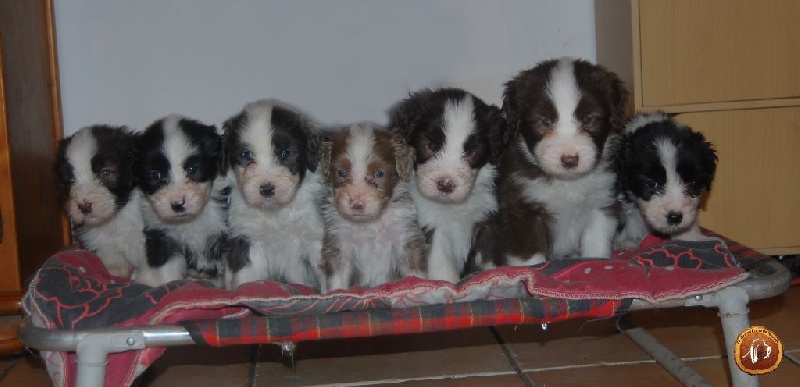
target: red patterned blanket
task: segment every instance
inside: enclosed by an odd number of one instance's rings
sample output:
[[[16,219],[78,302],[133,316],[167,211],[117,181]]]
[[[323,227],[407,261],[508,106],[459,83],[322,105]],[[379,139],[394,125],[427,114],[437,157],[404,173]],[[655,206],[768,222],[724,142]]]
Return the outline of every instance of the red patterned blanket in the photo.
[[[110,276],[96,256],[83,250],[63,251],[50,258],[35,276],[23,301],[24,308],[36,325],[52,329],[79,329],[99,327],[183,323],[198,343],[221,345],[311,340],[326,338],[370,336],[464,328],[474,326],[554,322],[573,318],[592,317],[607,318],[626,311],[631,299],[636,298],[654,302],[713,291],[744,279],[747,275],[736,259],[759,257],[757,253],[729,240],[727,244],[711,242],[671,242],[652,244],[611,259],[577,259],[554,261],[531,267],[506,267],[475,274],[457,284],[410,278],[372,288],[357,288],[320,295],[310,288],[267,281],[247,284],[233,291],[215,288],[207,281],[178,281],[154,288]],[[106,385],[127,385],[163,352],[162,347],[111,355]],[[74,353],[44,352],[43,356],[55,385],[73,385],[75,376]]]

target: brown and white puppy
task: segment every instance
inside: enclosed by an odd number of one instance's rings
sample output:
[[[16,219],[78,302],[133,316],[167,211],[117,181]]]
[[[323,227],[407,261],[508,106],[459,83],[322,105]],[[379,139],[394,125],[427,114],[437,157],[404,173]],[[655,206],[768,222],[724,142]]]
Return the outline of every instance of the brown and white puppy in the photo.
[[[345,289],[355,285],[370,287],[410,275],[425,278],[426,266],[426,250],[423,235],[417,221],[417,212],[409,194],[409,181],[413,164],[413,155],[404,142],[387,131],[370,124],[358,124],[334,134],[331,140],[323,145],[321,167],[327,182],[328,191],[321,200],[321,208],[326,227],[322,252],[322,289],[324,293],[337,289]]]
[[[319,169],[319,146],[322,136],[308,117],[285,104],[274,100],[261,100],[247,104],[242,111],[224,123],[224,151],[236,183],[231,193],[229,215],[231,249],[227,256],[226,285],[231,290],[244,283],[266,279],[317,287],[321,248],[324,226],[316,202],[323,185]]]
[[[498,210],[495,182],[497,176],[496,165],[498,159],[506,147],[507,135],[505,120],[499,108],[488,104],[465,90],[454,88],[444,88],[433,90],[426,89],[413,93],[390,110],[391,128],[402,136],[415,151],[415,161],[410,193],[419,213],[419,221],[431,246],[428,264],[428,278],[457,282],[465,271],[472,246],[476,224],[484,222]],[[482,266],[482,255],[474,256],[475,266]]]
[[[500,166],[500,218],[505,262],[500,264],[527,265],[543,262],[545,258],[558,259],[578,256],[608,258],[612,250],[612,241],[617,224],[617,207],[614,194],[615,177],[611,167],[611,147],[623,130],[627,90],[616,75],[602,67],[580,59],[563,58],[541,62],[531,69],[521,72],[506,84],[503,107],[509,127],[518,132]]]

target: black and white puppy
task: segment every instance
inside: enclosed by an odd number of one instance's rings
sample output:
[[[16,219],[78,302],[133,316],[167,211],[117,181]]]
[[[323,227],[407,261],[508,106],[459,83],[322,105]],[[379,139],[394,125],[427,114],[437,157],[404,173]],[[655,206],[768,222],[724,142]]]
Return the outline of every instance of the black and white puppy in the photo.
[[[486,220],[490,215],[498,210],[497,198],[495,190],[496,163],[503,150],[508,137],[504,118],[500,109],[485,102],[464,90],[455,88],[444,88],[435,90],[423,90],[412,94],[390,110],[390,127],[399,134],[414,150],[415,160],[410,192],[419,213],[419,221],[431,245],[428,263],[428,278],[457,282],[464,272],[472,243],[475,225]],[[479,267],[482,262],[475,262]]]
[[[523,71],[506,83],[503,107],[509,127],[518,134],[501,161],[501,199],[500,206],[505,256],[508,265],[527,265],[542,262],[546,259],[559,259],[578,256],[606,258],[610,256],[617,220],[614,190],[615,177],[611,167],[612,154],[608,149],[623,130],[627,92],[617,75],[602,67],[580,59],[563,58],[541,62],[531,69]]]
[[[623,226],[616,242],[622,249],[636,247],[649,230],[676,240],[699,241],[716,239],[702,234],[697,221],[697,216],[702,190],[710,190],[715,173],[717,158],[715,150],[702,134],[674,121],[670,115],[658,111],[634,116],[626,126],[625,134],[617,151],[614,165],[617,176],[617,189],[623,203],[624,213]]]
[[[224,150],[236,183],[231,195],[229,215],[231,238],[231,250],[228,256],[226,275],[226,287],[233,289],[244,283],[258,280],[269,279],[318,287],[319,268],[324,227],[316,201],[323,188],[323,184],[319,170],[319,149],[322,137],[310,120],[295,110],[277,101],[261,100],[246,105],[243,110],[224,124]]]
[[[83,248],[97,254],[113,276],[129,277],[133,271],[145,263],[143,224],[140,208],[141,194],[136,188],[133,172],[135,157],[134,135],[127,128],[101,125],[82,128],[72,135],[60,141],[54,167],[54,178],[62,196],[64,208],[71,221],[74,236]]]
[[[327,179],[327,193],[321,198],[321,209],[326,226],[322,253],[322,270],[324,275],[321,288],[323,293],[356,285],[370,287],[411,275],[425,278],[426,268],[426,247],[423,235],[417,221],[417,212],[409,193],[409,181],[412,168],[413,157],[409,148],[403,141],[390,133],[371,124],[358,124],[334,134],[331,141],[323,145],[321,167]]]
[[[145,198],[142,207],[145,226],[147,264],[139,272],[136,281],[154,286],[182,278],[189,273],[216,280],[222,275],[222,262],[227,240],[226,205],[225,200],[211,200],[227,188],[214,182],[220,178],[222,162],[221,136],[216,132],[216,128],[179,115],[170,115],[151,124],[139,137],[136,175]]]

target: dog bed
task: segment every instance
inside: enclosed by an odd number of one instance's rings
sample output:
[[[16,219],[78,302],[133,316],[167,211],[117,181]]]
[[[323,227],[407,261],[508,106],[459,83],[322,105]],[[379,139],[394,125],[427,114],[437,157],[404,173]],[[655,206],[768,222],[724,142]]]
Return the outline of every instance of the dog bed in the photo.
[[[771,259],[730,240],[723,242],[673,242],[648,238],[639,249],[607,259],[573,259],[553,261],[530,267],[503,267],[471,275],[456,284],[413,277],[371,288],[353,288],[322,295],[310,288],[267,281],[246,284],[233,291],[216,288],[208,281],[176,281],[154,288],[110,276],[98,257],[86,251],[76,249],[60,252],[49,259],[34,277],[23,300],[24,311],[28,316],[21,332],[22,341],[39,350],[54,384],[69,387],[77,382],[76,343],[92,334],[147,330],[148,326],[172,326],[174,331],[187,331],[193,343],[214,346],[261,343],[271,343],[415,333],[486,326],[557,322],[575,318],[608,318],[623,314],[633,308],[683,305],[683,300],[708,294],[731,286],[750,277]],[[107,367],[101,363],[98,384],[105,378],[105,385],[128,385],[163,353],[169,340],[152,340],[157,346],[143,345],[130,336],[126,339],[130,349],[116,341],[112,334]],[[780,272],[779,283],[754,291],[766,297],[783,292],[791,278]],[[60,342],[62,337],[73,344],[66,345]]]

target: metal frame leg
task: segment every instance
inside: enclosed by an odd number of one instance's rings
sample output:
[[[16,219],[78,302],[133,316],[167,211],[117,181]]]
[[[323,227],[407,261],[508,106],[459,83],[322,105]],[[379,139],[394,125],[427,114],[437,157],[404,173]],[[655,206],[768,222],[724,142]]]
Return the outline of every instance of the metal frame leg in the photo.
[[[145,342],[144,335],[140,332],[131,332],[127,333],[100,333],[90,334],[81,339],[76,348],[77,360],[77,367],[76,386],[81,387],[102,387],[104,383],[109,354],[145,348]]]
[[[718,315],[720,317],[724,336],[726,349],[728,357],[728,365],[730,372],[733,386],[739,387],[752,386],[759,386],[759,381],[757,376],[747,374],[739,369],[734,354],[735,342],[739,334],[750,326],[748,303],[749,299],[745,290],[734,286],[723,289],[717,292],[719,300],[717,304],[719,310]]]
[[[750,326],[748,305],[749,297],[745,289],[735,286],[731,286],[709,294],[695,296],[687,300],[686,306],[704,306],[710,308],[717,308],[723,331],[729,371],[731,376],[732,385],[736,387],[759,387],[759,381],[757,376],[750,375],[739,369],[734,355],[735,341],[739,334]]]

